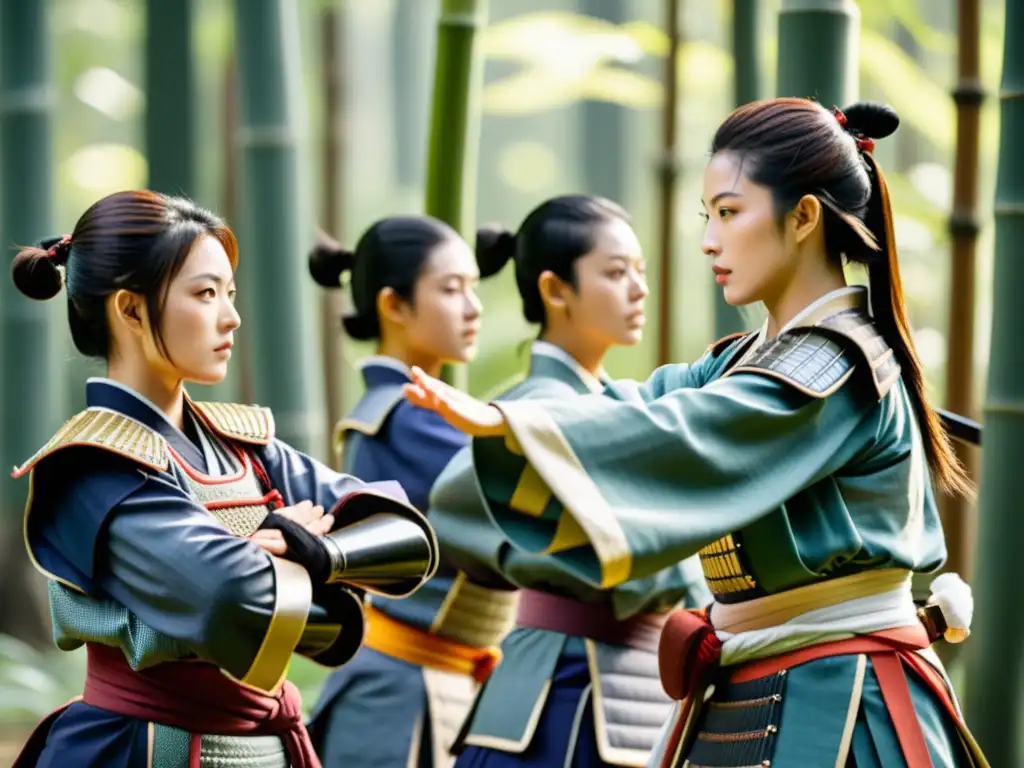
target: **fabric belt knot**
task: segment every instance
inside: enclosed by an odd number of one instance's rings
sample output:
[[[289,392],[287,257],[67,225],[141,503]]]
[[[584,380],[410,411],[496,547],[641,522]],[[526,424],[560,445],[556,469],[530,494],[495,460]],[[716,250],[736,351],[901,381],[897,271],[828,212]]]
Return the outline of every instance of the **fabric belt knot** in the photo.
[[[681,701],[691,697],[705,684],[718,668],[722,645],[704,611],[682,610],[671,612],[663,629],[658,652],[660,678],[665,692],[674,700]]]

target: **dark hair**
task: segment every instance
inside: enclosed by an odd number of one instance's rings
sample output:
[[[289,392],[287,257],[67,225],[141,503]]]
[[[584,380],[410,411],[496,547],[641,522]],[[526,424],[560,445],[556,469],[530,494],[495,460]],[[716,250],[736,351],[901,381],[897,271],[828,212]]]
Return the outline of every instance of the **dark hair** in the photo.
[[[499,228],[483,228],[477,234],[477,259],[497,271],[511,258],[515,258],[517,286],[522,299],[524,318],[531,323],[546,324],[545,311],[538,284],[541,273],[549,270],[568,284],[576,287],[575,261],[594,250],[596,240],[596,225],[616,220],[631,221],[627,212],[612,201],[597,196],[567,195],[547,200],[529,213],[515,234]]]
[[[389,287],[403,300],[412,304],[416,282],[435,247],[460,235],[444,222],[429,216],[393,216],[376,221],[359,239],[353,252],[319,229],[316,244],[308,259],[309,273],[319,285],[331,289],[340,288],[343,274],[349,273],[354,314],[342,318],[342,324],[347,334],[357,340],[379,339],[381,329],[375,299],[382,289]],[[480,264],[481,276],[488,277],[493,273]]]
[[[106,358],[111,350],[106,313],[106,299],[122,288],[144,297],[158,348],[166,354],[161,331],[162,314],[168,284],[181,269],[197,240],[204,235],[212,236],[224,247],[233,269],[237,266],[238,248],[235,236],[220,218],[186,199],[168,196],[146,190],[116,192],[96,202],[82,214],[70,236],[45,239],[38,247],[22,248],[12,263],[12,277],[17,288],[28,297],[42,301],[56,296],[64,284],[67,294],[69,326],[74,344],[82,354],[91,357]]]
[[[904,301],[894,235],[892,210],[884,174],[873,154],[874,142],[895,132],[900,118],[890,106],[865,102],[831,112],[811,99],[779,98],[749,103],[734,111],[719,127],[712,142],[712,154],[726,150],[737,154],[742,172],[754,183],[771,189],[780,220],[804,195],[813,195],[822,202],[825,245],[830,258],[860,263],[867,266],[873,319],[898,360],[923,436],[929,465],[940,486],[948,492],[971,494],[971,483],[953,451],[950,440],[926,397],[922,367],[915,348]]]

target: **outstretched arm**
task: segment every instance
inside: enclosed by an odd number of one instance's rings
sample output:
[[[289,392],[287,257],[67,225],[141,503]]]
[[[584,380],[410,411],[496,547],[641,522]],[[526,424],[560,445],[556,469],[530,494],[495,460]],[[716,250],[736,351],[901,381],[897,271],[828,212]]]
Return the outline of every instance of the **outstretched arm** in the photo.
[[[852,387],[844,387],[826,398],[815,398],[767,376],[744,374],[718,380],[700,389],[680,388],[649,401],[638,395],[619,400],[596,394],[565,400],[542,400],[485,404],[418,374],[407,396],[444,416],[449,422],[473,435],[474,466],[496,522],[515,545],[561,559],[563,566],[596,586],[607,587],[647,575],[696,553],[701,547],[772,512],[793,495],[845,465],[874,438],[874,402],[856,396]]]

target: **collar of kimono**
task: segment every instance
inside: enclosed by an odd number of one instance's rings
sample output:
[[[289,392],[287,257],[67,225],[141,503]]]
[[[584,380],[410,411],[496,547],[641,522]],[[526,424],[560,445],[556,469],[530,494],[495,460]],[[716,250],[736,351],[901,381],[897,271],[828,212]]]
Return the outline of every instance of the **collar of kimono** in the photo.
[[[560,347],[550,342],[538,339],[531,344],[531,354],[544,356],[558,361],[568,367],[591,392],[601,392],[604,388],[604,381],[607,377],[603,369],[595,376],[584,368],[573,356]]]
[[[374,355],[360,361],[358,367],[365,373],[366,369],[375,367],[389,369],[402,374],[407,380],[412,381],[411,369],[402,361],[390,356],[382,355]]]
[[[835,313],[852,308],[867,308],[867,290],[864,286],[854,285],[836,289],[818,298],[798,313],[778,332],[777,336],[800,326],[813,326]],[[754,342],[744,354],[744,360],[748,359],[768,340],[768,319],[762,325]]]

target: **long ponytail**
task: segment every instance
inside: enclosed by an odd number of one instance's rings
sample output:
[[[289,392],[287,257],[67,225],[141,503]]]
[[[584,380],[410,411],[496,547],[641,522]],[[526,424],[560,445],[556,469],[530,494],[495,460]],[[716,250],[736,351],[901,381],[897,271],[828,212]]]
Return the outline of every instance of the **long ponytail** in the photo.
[[[865,221],[882,251],[881,258],[872,259],[867,265],[873,318],[883,336],[893,350],[898,362],[915,411],[931,473],[941,489],[948,493],[974,497],[974,487],[963,466],[956,457],[950,439],[937,414],[929,403],[925,390],[923,367],[917,354],[906,309],[896,249],[892,210],[887,184],[880,166],[869,150],[863,154],[869,166],[872,188]]]

